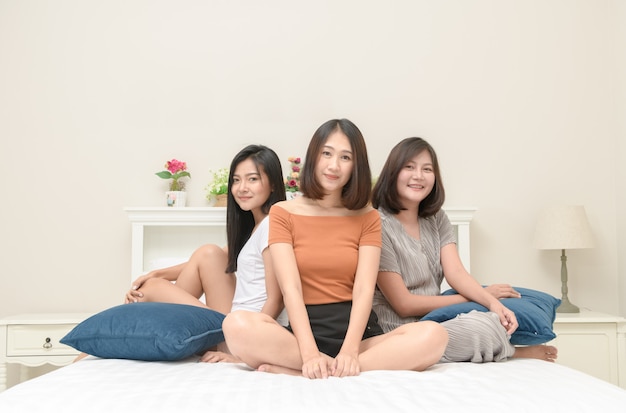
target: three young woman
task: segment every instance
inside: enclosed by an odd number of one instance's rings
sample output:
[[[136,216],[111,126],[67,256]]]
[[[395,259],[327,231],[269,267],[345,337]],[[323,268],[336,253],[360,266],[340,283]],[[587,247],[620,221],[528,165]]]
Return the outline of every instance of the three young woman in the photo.
[[[286,329],[266,314],[241,311],[229,313],[222,326],[230,351],[246,363],[259,370],[297,374],[310,378],[357,375],[361,371],[379,369],[399,369],[424,370],[439,360],[447,343],[446,329],[433,322],[403,324],[389,333],[383,333],[372,310],[372,302],[380,260],[381,232],[379,213],[370,206],[371,175],[365,142],[360,131],[352,122],[343,119],[329,121],[320,126],[311,139],[300,178],[302,196],[288,202],[279,202],[270,209],[269,247],[290,323]]]
[[[511,357],[532,357],[552,361],[557,357],[554,346],[513,347],[507,339],[517,326],[515,315],[500,303],[499,298],[520,296],[510,285],[498,285],[482,288],[465,270],[457,253],[452,226],[441,208],[445,198],[437,157],[430,144],[419,138],[408,138],[392,149],[375,187],[370,206],[371,176],[365,143],[357,126],[345,119],[329,121],[320,126],[311,139],[300,178],[302,196],[288,202],[275,202],[286,199],[279,160],[269,148],[255,146],[246,148],[236,156],[231,165],[227,219],[228,253],[216,246],[202,246],[187,263],[138,278],[125,301],[163,301],[205,306],[198,298],[206,295],[206,306],[228,314],[223,326],[228,348],[236,358],[262,371],[296,374],[311,378],[357,375],[361,371],[379,369],[423,370],[439,361],[496,361]],[[445,323],[413,322],[434,308],[470,300],[488,306],[490,313],[473,312]],[[461,294],[446,297],[439,294],[443,277]],[[290,317],[287,328],[275,321],[283,302]],[[227,359],[209,355],[207,361]]]

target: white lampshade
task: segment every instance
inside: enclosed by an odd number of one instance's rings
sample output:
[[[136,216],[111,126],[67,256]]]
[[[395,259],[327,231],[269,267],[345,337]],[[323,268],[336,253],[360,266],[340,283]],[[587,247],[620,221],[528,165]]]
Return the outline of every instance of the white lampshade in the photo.
[[[556,206],[547,208],[541,212],[537,224],[534,241],[535,247],[539,249],[558,249],[567,250],[572,249],[593,248],[593,238],[586,215],[585,210],[583,206]]]

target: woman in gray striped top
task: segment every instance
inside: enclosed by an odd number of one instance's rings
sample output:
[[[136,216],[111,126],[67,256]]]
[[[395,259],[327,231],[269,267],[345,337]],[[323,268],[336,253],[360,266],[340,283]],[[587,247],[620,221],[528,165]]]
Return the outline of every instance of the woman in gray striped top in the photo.
[[[388,332],[406,323],[419,321],[420,317],[437,308],[462,302],[475,301],[491,310],[485,313],[473,311],[442,323],[449,335],[449,342],[441,361],[447,362],[458,361],[486,362],[503,360],[512,357],[536,358],[551,361],[556,358],[557,348],[545,345],[514,347],[508,339],[518,326],[515,314],[503,305],[498,299],[521,296],[510,285],[498,284],[483,288],[465,269],[458,254],[454,232],[446,214],[441,208],[446,198],[435,150],[422,138],[406,138],[392,149],[373,190],[372,204],[381,214],[383,242],[379,272],[373,306],[383,331]],[[443,277],[459,294],[442,296],[440,292]]]

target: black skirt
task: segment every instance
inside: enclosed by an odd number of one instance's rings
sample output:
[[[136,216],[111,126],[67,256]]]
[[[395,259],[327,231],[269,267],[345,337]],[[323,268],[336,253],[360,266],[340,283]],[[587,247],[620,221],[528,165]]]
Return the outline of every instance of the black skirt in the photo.
[[[348,327],[352,301],[336,303],[313,305],[306,305],[306,307],[312,331],[319,351],[332,357],[336,357],[340,350],[344,340]],[[379,326],[377,317],[372,309],[365,331],[362,338],[363,339],[383,334],[382,328]],[[287,328],[292,331],[290,324]]]

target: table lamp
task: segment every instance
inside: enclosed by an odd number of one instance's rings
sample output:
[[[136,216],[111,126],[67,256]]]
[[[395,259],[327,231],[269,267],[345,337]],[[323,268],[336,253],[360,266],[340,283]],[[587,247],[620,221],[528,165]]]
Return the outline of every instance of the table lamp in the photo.
[[[561,249],[561,270],[562,296],[561,303],[556,311],[562,313],[579,313],[579,308],[570,302],[568,296],[568,275],[566,262],[567,258],[565,252],[566,249],[576,249],[589,248],[593,247],[593,239],[585,211],[584,206],[558,206],[547,208],[540,213],[535,233],[534,244],[537,249]]]

